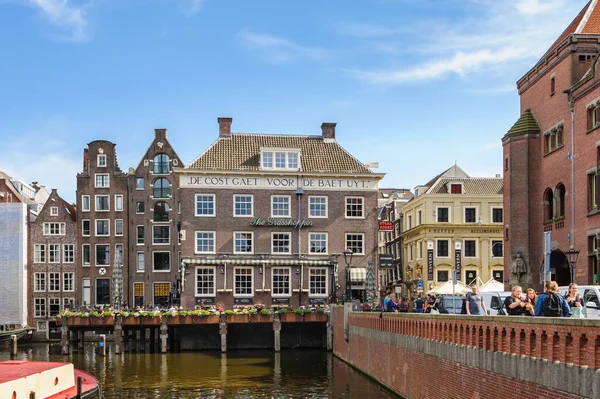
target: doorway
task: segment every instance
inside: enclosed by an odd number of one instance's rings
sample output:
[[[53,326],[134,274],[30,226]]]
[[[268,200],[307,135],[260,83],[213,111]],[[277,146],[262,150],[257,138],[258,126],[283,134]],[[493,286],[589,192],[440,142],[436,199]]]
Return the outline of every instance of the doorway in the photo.
[[[552,280],[557,282],[558,286],[568,286],[571,282],[571,271],[566,257],[562,251],[558,250],[554,250],[551,254],[551,276]]]

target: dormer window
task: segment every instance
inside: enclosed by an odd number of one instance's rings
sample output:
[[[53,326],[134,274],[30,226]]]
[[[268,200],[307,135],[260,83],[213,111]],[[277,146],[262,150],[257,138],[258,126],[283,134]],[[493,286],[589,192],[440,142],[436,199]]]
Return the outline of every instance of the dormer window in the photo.
[[[463,192],[463,185],[460,183],[450,183],[449,185],[449,189],[448,191],[452,194],[462,194]]]
[[[280,170],[296,170],[300,169],[300,149],[263,149],[261,152],[261,166],[263,170],[273,169]]]
[[[107,159],[105,154],[100,154],[98,155],[97,156],[97,167],[106,167],[107,165]]]

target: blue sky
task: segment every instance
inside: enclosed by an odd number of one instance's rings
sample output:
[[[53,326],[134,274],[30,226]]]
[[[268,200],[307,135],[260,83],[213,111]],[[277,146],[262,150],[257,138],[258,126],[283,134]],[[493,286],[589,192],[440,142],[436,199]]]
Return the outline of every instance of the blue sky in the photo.
[[[514,83],[533,65],[585,5],[588,0],[300,0],[0,0],[0,119],[1,125],[0,170],[27,182],[36,181],[58,190],[66,200],[75,201],[76,175],[82,169],[82,150],[94,139],[116,142],[120,168],[136,167],[154,136],[153,128],[168,128],[169,140],[185,163],[192,161],[218,137],[217,116],[233,116],[233,132],[319,134],[322,121],[337,122],[337,141],[363,162],[379,162],[378,172],[387,174],[380,187],[414,188],[452,165],[455,161],[471,176],[492,176],[502,172],[501,138],[519,117],[519,100]]]

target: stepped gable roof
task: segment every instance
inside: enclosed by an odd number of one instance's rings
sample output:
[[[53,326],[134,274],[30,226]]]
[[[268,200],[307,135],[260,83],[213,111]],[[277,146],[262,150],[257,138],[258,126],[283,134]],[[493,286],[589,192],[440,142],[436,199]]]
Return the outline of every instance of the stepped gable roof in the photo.
[[[219,137],[207,150],[185,167],[185,169],[194,169],[228,171],[260,171],[260,153],[262,148],[301,149],[301,166],[302,172],[329,173],[346,173],[369,174],[374,173],[349,153],[335,141],[324,140],[322,136],[276,135],[264,134],[232,133],[230,137]]]
[[[468,177],[470,178],[442,178],[427,192],[430,194],[448,194],[448,183],[463,183],[463,194],[470,195],[494,195],[503,194],[503,180],[502,178]]]
[[[510,135],[523,134],[529,132],[540,132],[540,128],[531,110],[532,109],[527,109],[521,116],[517,121],[506,134],[505,137]]]

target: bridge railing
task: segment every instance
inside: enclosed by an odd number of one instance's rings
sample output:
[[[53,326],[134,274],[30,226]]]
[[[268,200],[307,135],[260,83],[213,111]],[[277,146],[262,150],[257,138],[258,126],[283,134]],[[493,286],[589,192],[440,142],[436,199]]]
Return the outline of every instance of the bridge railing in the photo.
[[[391,313],[351,312],[348,317],[349,327],[353,326],[428,339],[518,355],[539,358],[593,368],[600,369],[600,319],[559,318],[535,317],[501,316],[434,315]]]

